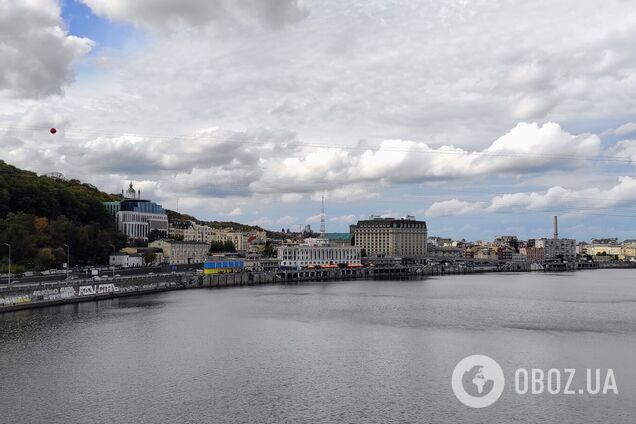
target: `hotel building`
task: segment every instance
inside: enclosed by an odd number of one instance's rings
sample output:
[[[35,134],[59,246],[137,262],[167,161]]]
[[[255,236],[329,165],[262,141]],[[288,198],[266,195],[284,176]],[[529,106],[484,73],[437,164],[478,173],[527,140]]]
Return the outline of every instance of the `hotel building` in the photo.
[[[358,224],[350,226],[350,232],[352,236],[354,246],[364,250],[367,255],[412,256],[422,256],[427,254],[427,227],[425,221],[417,221],[412,215],[402,219],[374,217],[373,215],[370,219],[358,221]]]

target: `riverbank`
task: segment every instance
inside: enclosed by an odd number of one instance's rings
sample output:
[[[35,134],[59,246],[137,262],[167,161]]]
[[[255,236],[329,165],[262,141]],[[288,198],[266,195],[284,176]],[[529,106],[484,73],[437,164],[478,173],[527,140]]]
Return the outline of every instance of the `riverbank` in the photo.
[[[516,266],[478,265],[466,266],[462,264],[446,264],[448,265],[363,268],[285,270],[274,272],[251,272],[218,274],[205,276],[195,273],[174,273],[139,275],[128,277],[103,278],[96,282],[89,279],[54,282],[47,281],[0,288],[0,313],[26,309],[46,307],[63,304],[84,302],[155,293],[167,291],[201,288],[218,288],[268,284],[291,284],[303,282],[310,282],[373,279],[389,279],[393,280],[426,278],[430,276],[498,272],[525,272],[534,271],[529,267]],[[565,267],[550,267],[548,271],[576,271]],[[582,270],[590,268],[578,268]]]

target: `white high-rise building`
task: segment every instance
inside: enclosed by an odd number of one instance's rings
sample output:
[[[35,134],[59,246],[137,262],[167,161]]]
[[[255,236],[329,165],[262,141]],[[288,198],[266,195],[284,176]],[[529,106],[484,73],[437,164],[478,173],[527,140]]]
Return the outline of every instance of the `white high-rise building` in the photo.
[[[122,191],[123,200],[119,201],[104,202],[104,205],[116,220],[118,228],[121,232],[127,235],[129,239],[134,239],[147,240],[150,233],[154,230],[158,231],[160,235],[165,237],[168,232],[168,218],[166,213],[162,206],[148,200],[141,199],[140,190],[136,192],[131,181],[127,192]]]

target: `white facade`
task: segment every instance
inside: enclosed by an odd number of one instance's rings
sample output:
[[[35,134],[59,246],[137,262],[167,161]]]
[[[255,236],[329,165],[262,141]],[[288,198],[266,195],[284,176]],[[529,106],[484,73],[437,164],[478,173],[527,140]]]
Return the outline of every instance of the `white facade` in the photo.
[[[278,256],[281,266],[296,267],[304,267],[312,265],[327,265],[350,264],[361,264],[361,249],[357,247],[312,246],[280,246],[277,248]]]
[[[147,239],[150,232],[155,229],[159,230],[165,233],[168,227],[168,219],[166,214],[159,214],[125,211],[117,212],[116,217],[119,229],[122,232],[132,239]]]
[[[139,267],[143,266],[143,259],[142,255],[138,254],[132,254],[119,253],[110,256],[109,261],[110,266],[117,266],[125,268],[134,267]]]
[[[184,241],[162,240],[157,240],[148,244],[148,247],[158,248],[162,250],[164,259],[170,264],[179,264],[202,263],[207,259],[209,251],[209,245],[205,243]]]
[[[231,240],[236,250],[248,250],[251,241],[258,240],[266,241],[266,233],[263,231],[255,231],[252,233],[243,232],[227,228],[220,229],[211,227],[207,225],[200,225],[194,222],[184,222],[182,223],[172,223],[169,229],[169,236],[173,237],[176,236],[182,237],[183,241],[195,241],[209,244],[215,241],[226,242]]]

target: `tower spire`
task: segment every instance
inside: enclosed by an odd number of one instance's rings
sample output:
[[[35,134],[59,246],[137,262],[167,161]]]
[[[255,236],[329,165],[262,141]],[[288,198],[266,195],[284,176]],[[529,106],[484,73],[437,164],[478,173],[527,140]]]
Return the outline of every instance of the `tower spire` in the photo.
[[[324,239],[325,237],[326,230],[325,225],[325,217],[324,198],[324,192],[322,195],[321,220],[320,233],[320,238]]]

